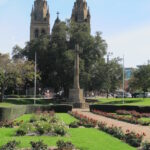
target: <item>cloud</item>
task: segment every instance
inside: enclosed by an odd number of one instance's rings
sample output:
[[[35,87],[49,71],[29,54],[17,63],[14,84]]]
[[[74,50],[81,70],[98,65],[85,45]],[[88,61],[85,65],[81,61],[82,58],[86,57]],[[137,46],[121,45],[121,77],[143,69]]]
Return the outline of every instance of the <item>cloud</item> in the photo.
[[[121,56],[125,55],[126,61],[126,66],[130,67],[143,64],[147,62],[148,59],[150,59],[150,23],[147,23],[147,24],[137,27],[130,29],[119,34],[108,37],[106,37],[107,42],[109,46],[109,50],[113,52],[115,56]]]

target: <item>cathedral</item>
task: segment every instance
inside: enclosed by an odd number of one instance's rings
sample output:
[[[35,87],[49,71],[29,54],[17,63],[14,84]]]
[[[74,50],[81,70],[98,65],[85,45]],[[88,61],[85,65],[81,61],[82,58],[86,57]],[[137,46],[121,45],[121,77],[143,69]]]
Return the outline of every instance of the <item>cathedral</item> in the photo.
[[[48,4],[46,0],[35,0],[34,2],[34,6],[32,8],[31,17],[30,34],[30,41],[35,39],[41,36],[42,35],[50,35],[50,15],[49,8]],[[70,20],[79,23],[88,23],[90,26],[90,17],[91,19],[89,8],[88,8],[86,0],[76,0],[73,7],[71,18]],[[57,18],[55,22],[59,21],[59,17],[57,14]]]

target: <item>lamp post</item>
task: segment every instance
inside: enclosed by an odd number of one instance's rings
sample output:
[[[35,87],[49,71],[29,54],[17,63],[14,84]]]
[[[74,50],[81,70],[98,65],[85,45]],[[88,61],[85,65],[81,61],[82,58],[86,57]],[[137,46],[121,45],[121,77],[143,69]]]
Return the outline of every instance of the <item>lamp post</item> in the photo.
[[[109,81],[110,83],[109,74],[109,66],[108,68],[109,63],[110,59],[109,61],[110,56],[114,55],[113,54],[112,52],[108,52],[107,55],[107,72],[108,70],[107,79],[107,99],[109,96]]]
[[[36,94],[37,80],[36,76],[37,74],[37,53],[35,51],[35,62],[34,73],[35,71],[34,76],[34,104],[36,104]]]
[[[123,82],[123,88],[122,86],[123,90],[123,105],[125,102],[125,63],[124,54],[123,57],[123,80],[122,84]]]

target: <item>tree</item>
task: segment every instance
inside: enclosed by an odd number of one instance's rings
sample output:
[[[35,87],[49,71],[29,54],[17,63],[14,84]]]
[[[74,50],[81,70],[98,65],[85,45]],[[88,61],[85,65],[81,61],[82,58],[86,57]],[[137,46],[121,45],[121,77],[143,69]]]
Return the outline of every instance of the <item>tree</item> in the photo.
[[[150,65],[144,65],[140,66],[137,70],[134,71],[133,76],[130,81],[129,84],[129,85],[132,90],[133,91],[140,90],[144,92],[144,93],[147,92],[150,87]]]
[[[54,60],[53,55],[52,56],[49,52],[50,46],[50,37],[48,36],[43,36],[35,40],[30,41],[32,42],[27,42],[26,46],[25,47],[22,52],[22,55],[24,55],[28,61],[33,61],[34,63],[35,59],[35,51],[37,55],[37,68],[39,69],[41,78],[41,86],[43,85],[48,86],[50,85],[49,80],[50,82],[49,77],[50,74],[48,73],[50,72],[53,66],[54,69],[54,65],[53,60]]]
[[[34,62],[30,61],[26,61],[22,59],[18,59],[13,62],[16,68],[16,82],[15,87],[21,87],[25,89],[26,90],[28,86],[33,86],[34,76],[35,76],[34,67]],[[38,70],[36,77],[37,75],[37,80],[40,80],[40,73]]]
[[[7,87],[10,85],[14,84],[15,81],[16,71],[14,64],[12,64],[8,54],[0,54],[0,99],[1,103],[3,100],[4,93]]]
[[[13,60],[18,59],[23,59],[23,57],[24,57],[22,53],[23,51],[23,49],[17,45],[16,44],[13,48],[12,54],[12,58]]]
[[[112,92],[112,93],[119,87],[122,80],[122,68],[120,64],[119,63],[120,59],[119,58],[115,58],[113,59],[107,63],[103,60],[98,61],[91,71],[92,76],[91,89],[93,90],[102,91],[107,93]]]
[[[12,60],[10,59],[8,54],[0,54],[0,101],[2,102],[5,91],[11,88],[15,89],[17,87],[21,87],[26,88],[28,84],[29,85],[33,85],[34,77],[34,63],[30,61],[27,61],[22,59],[18,59]],[[40,77],[39,72],[37,75],[38,80]]]
[[[55,58],[54,64],[55,62],[54,68],[55,66],[54,70],[55,74],[53,82],[54,80],[54,83],[53,84],[57,92],[58,91],[64,88],[65,96],[67,96],[69,92],[69,88],[70,88],[73,82],[73,69],[74,59],[74,55],[73,51],[69,49],[69,44],[67,40],[67,31],[68,29],[65,22],[59,22],[54,25],[51,37],[51,51],[54,53],[51,53]]]
[[[115,89],[118,85],[120,77],[119,70],[120,65],[119,65],[117,60],[113,60],[109,65],[109,68],[104,61],[104,57],[106,54],[107,45],[105,40],[102,37],[100,32],[97,32],[95,36],[92,36],[90,33],[89,25],[85,23],[79,23],[71,22],[67,23],[59,21],[55,23],[54,28],[53,26],[51,37],[42,36],[35,40],[27,43],[22,53],[30,62],[30,60],[34,61],[35,51],[37,54],[37,61],[38,67],[41,73],[41,83],[43,87],[49,87],[53,88],[57,92],[64,89],[65,93],[65,96],[68,96],[69,88],[72,88],[73,82],[74,54],[75,45],[78,44],[84,50],[80,55],[80,81],[81,87],[87,91],[103,89],[104,90],[106,86],[106,82],[108,82],[108,79],[106,79],[107,74],[111,74],[108,76],[110,77],[109,88],[110,90]]]
[[[106,53],[107,46],[106,41],[102,39],[101,34],[100,32],[97,32],[95,36],[92,36],[90,33],[89,25],[86,23],[82,23],[84,24],[72,22],[71,23],[69,27],[70,39],[70,49],[74,49],[74,45],[78,43],[83,50],[83,51],[80,55],[80,79],[81,87],[85,89],[86,90],[90,90],[92,89],[91,85],[92,85],[91,81],[92,75],[92,71],[94,67],[95,69],[96,64],[101,61],[104,60],[104,56]]]

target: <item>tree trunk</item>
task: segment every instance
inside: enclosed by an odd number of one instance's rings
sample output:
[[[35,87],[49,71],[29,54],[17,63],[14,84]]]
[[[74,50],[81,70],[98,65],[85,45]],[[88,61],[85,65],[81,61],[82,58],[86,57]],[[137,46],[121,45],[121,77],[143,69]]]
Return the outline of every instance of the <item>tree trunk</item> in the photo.
[[[69,97],[69,88],[65,87],[64,88],[64,97],[67,98]]]
[[[3,102],[4,92],[4,87],[1,87],[0,96],[0,102]]]

